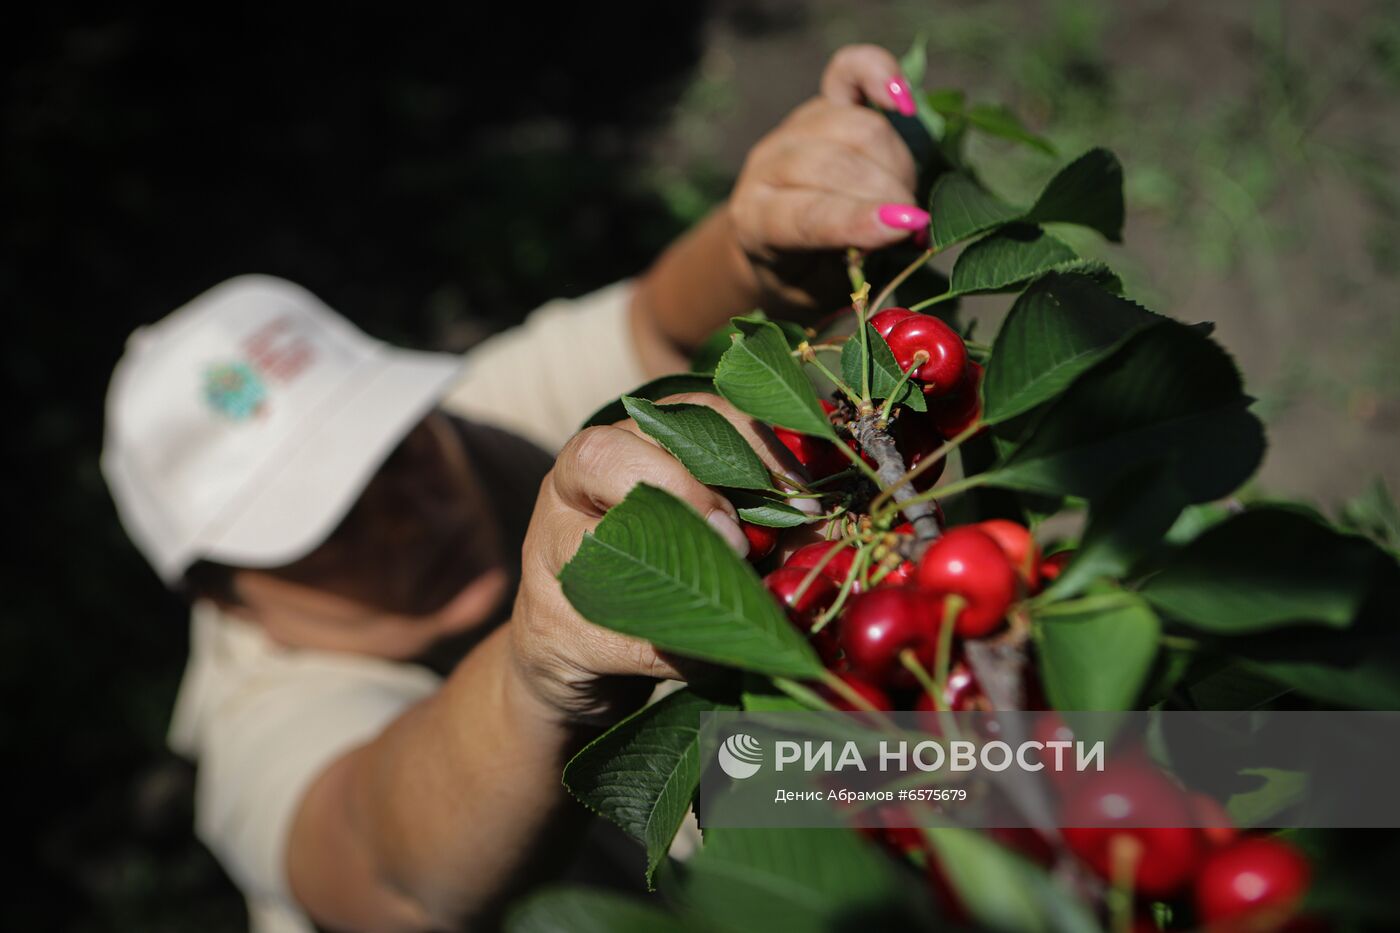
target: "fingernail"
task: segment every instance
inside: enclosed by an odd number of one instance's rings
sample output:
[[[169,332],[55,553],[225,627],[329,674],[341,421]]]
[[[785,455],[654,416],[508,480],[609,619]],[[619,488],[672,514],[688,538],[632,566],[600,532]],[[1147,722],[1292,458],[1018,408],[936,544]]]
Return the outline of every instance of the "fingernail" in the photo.
[[[730,544],[739,556],[746,557],[749,551],[749,544],[747,538],[735,520],[722,511],[717,510],[710,513],[707,518],[708,523]]]
[[[878,213],[879,218],[882,223],[892,228],[904,230],[918,230],[926,227],[930,221],[930,215],[925,211],[913,205],[893,203],[888,203],[881,206]]]
[[[916,106],[908,81],[901,75],[897,75],[889,80],[886,87],[895,107],[901,115],[908,117],[916,114]]]

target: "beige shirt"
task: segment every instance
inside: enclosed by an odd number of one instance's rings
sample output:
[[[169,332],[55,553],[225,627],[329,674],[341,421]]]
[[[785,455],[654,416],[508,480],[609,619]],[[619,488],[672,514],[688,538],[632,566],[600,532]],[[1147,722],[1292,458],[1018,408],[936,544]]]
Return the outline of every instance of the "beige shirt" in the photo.
[[[176,702],[168,739],[172,750],[197,762],[196,830],[246,895],[253,933],[311,933],[312,925],[295,904],[286,879],[286,844],[299,801],[317,775],[342,754],[374,737],[408,707],[438,689],[439,676],[417,665],[332,652],[289,649],[273,644],[260,629],[221,612],[211,603],[199,602],[192,611],[190,656]],[[557,450],[596,408],[644,380],[627,322],[631,283],[622,282],[575,300],[552,302],[533,312],[521,326],[486,341],[466,355],[463,378],[441,402],[447,411],[519,434],[548,450]]]

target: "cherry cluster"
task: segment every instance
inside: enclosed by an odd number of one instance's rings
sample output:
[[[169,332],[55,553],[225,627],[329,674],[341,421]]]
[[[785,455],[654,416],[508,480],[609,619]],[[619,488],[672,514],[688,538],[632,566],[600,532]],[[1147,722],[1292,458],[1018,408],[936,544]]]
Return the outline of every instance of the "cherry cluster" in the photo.
[[[922,711],[932,731],[938,732],[936,713],[996,710],[966,658],[969,641],[1024,636],[1029,625],[1019,605],[1058,577],[1073,554],[1063,550],[1045,557],[1028,528],[1000,518],[950,528],[933,501],[939,536],[922,541],[909,521],[882,529],[868,516],[848,514],[829,539],[782,548],[778,530],[745,524],[752,562],[772,566],[763,581],[795,626],[806,633],[832,676],[818,691],[830,706],[844,711]],[[1158,929],[1141,904],[1157,901],[1178,905],[1172,916],[1227,929],[1278,929],[1290,922],[1309,881],[1309,863],[1294,847],[1276,837],[1238,834],[1214,800],[1179,788],[1140,754],[1117,757],[1103,773],[1055,787],[1063,825],[1068,827],[1056,842],[1032,829],[990,830],[995,839],[1048,868],[1066,856],[1108,886],[1125,886],[1137,901],[1141,929]],[[956,332],[936,318],[898,307],[871,315],[870,324],[887,342],[899,366],[924,393],[927,412],[901,408],[887,428],[908,470],[915,468],[952,438],[972,433],[980,416],[981,370]],[[775,433],[815,482],[851,472],[851,458],[831,441],[778,428]],[[882,843],[926,866],[930,881],[956,913],[960,907],[921,831],[901,825],[873,832]],[[1023,708],[1046,711],[1037,734],[1064,728],[1028,666],[1020,675]],[[821,403],[852,451],[869,461],[849,427],[853,414],[847,403]],[[932,488],[944,465],[925,465],[910,484],[923,493]]]
[[[1306,929],[1311,920],[1293,917],[1310,881],[1309,861],[1294,847],[1278,837],[1239,833],[1214,798],[1182,789],[1142,756],[1126,754],[1068,790],[1061,804],[1062,837],[1067,848],[1096,874],[1109,882],[1130,882],[1133,891],[1152,901],[1188,901],[1197,921],[1213,929],[1236,930]],[[1164,825],[1175,821],[1199,823],[1198,827]],[[1094,828],[1076,827],[1075,823],[1094,823]]]

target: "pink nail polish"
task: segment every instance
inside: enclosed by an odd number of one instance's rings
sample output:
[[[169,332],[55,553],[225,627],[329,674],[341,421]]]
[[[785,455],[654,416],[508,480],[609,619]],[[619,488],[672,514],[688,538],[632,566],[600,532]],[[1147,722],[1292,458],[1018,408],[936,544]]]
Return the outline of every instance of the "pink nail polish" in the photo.
[[[906,117],[916,115],[916,105],[909,85],[903,75],[892,77],[887,84],[887,90],[898,112]]]
[[[930,221],[930,215],[925,211],[913,205],[893,203],[887,203],[880,207],[878,213],[879,220],[886,226],[896,229],[913,231],[926,228]]]

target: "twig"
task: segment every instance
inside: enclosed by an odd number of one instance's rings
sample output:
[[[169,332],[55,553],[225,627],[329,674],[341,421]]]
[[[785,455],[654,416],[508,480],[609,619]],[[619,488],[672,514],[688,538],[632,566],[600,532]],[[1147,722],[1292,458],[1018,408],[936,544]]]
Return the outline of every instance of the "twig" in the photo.
[[[929,501],[918,501],[912,485],[897,485],[906,472],[905,463],[888,429],[874,413],[861,414],[851,425],[852,431],[862,450],[875,460],[878,485],[884,490],[892,490],[891,494],[913,526],[917,541],[922,542],[935,540],[941,532],[936,515],[936,507]]]

